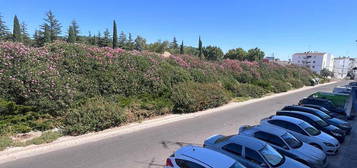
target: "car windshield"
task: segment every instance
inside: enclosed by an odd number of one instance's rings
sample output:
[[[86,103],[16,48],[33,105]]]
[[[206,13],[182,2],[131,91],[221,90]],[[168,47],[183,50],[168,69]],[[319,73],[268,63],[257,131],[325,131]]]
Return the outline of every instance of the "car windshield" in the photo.
[[[324,110],[321,110],[316,113],[322,118],[325,119],[330,119],[333,118],[324,112],[321,112]],[[328,112],[328,110],[324,108],[327,112]]]
[[[242,163],[236,162],[229,168],[247,168],[241,164]]]
[[[322,120],[316,120],[315,122],[322,127],[325,127],[329,125],[329,124]]]
[[[303,121],[300,125],[304,130],[312,136],[315,136],[320,134],[322,132],[320,131],[314,127],[309,124],[308,124],[304,122]]]
[[[292,135],[289,133],[285,133],[287,134],[282,135],[282,137],[285,141],[290,147],[295,149],[301,147],[303,143],[297,139]]]
[[[284,157],[282,155],[269,145],[267,145],[262,149],[261,148],[260,152],[263,156],[268,162],[268,163],[274,167],[279,165],[283,163],[284,161]]]

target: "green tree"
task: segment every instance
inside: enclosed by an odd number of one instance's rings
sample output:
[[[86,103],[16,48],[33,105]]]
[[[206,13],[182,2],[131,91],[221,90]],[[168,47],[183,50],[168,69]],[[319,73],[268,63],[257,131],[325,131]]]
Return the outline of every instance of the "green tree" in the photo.
[[[128,36],[127,49],[129,50],[133,50],[134,48],[134,42],[132,36],[132,35],[130,32]]]
[[[208,46],[203,49],[203,54],[207,60],[218,61],[222,60],[224,56],[224,54],[222,50],[218,47],[214,46]]]
[[[180,54],[184,54],[184,45],[183,40],[180,46]]]
[[[203,56],[203,52],[202,43],[200,36],[199,35],[198,49],[199,55],[198,53],[199,58],[201,58],[202,60]]]
[[[76,37],[74,28],[71,24],[71,26],[69,26],[68,33],[67,42],[71,43],[75,43],[76,41]]]
[[[163,41],[163,42],[159,40],[159,41],[156,42],[148,45],[148,50],[154,52],[158,53],[162,53],[168,50],[169,48],[170,42],[168,41]]]
[[[141,51],[145,49],[146,47],[146,39],[140,36],[137,36],[135,40],[135,50]]]
[[[41,26],[42,31],[45,32],[46,32],[46,26],[48,30],[47,30],[50,36],[50,42],[52,42],[58,39],[58,37],[61,32],[61,25],[52,12],[53,11],[48,11],[46,14],[46,18],[44,18],[45,24],[44,22]]]
[[[98,32],[97,36],[95,36],[95,43],[96,45],[101,47],[102,45],[103,47],[103,39],[101,35],[101,32]]]
[[[326,78],[329,77],[334,77],[334,73],[331,71],[325,68],[321,70],[320,73],[321,76]]]
[[[111,39],[109,30],[107,28],[104,32],[103,42],[101,47],[107,47],[111,46],[111,40],[109,39]]]
[[[0,41],[2,40],[6,40],[8,37],[10,33],[9,34],[9,30],[8,27],[7,27],[5,22],[2,17],[2,15],[0,15]]]
[[[247,53],[244,49],[240,48],[235,48],[237,49],[232,49],[227,52],[224,57],[226,59],[234,59],[243,61],[243,60],[247,59],[246,56],[247,58]]]
[[[31,40],[28,33],[27,28],[27,26],[25,22],[22,22],[21,25],[21,31],[22,39],[23,43],[27,45],[31,44]]]
[[[16,15],[14,16],[13,31],[13,41],[18,42],[22,42],[21,29],[21,27],[18,19]]]
[[[126,48],[126,43],[127,41],[126,34],[122,31],[119,36],[119,46],[122,48]]]
[[[113,47],[112,45],[113,49],[118,47],[118,41],[117,26],[115,20],[113,22]]]
[[[265,53],[258,48],[256,48],[248,50],[247,56],[247,60],[252,61],[258,61],[263,59],[265,55]]]
[[[44,31],[42,33],[42,42],[43,40],[42,44],[49,43],[51,42],[51,31],[49,25],[45,25],[44,27]]]
[[[73,33],[75,37],[75,41],[80,41],[80,34],[79,36],[80,32],[79,26],[76,20],[72,20],[71,24],[72,30],[73,28]]]
[[[174,37],[172,43],[171,41],[170,48],[173,49],[178,49],[178,44],[176,38],[177,37]]]
[[[39,47],[43,45],[43,40],[41,36],[41,32],[39,30],[35,30],[35,32],[33,36],[34,41],[33,45],[36,47]]]

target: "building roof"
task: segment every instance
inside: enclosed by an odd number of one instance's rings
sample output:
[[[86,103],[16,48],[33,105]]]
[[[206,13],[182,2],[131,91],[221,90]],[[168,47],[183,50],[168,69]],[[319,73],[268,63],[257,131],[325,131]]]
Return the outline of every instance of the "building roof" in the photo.
[[[292,54],[295,56],[322,56],[328,53],[324,52],[305,52],[303,53],[298,53]]]

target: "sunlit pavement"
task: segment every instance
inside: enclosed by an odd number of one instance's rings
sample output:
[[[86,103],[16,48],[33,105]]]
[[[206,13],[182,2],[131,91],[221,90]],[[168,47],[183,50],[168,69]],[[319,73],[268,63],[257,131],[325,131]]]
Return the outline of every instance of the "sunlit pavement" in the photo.
[[[329,168],[356,168],[357,166],[357,119],[356,119],[350,123],[354,124],[353,125],[353,128],[351,133],[348,137],[347,135],[345,142],[342,145],[341,149],[337,155],[335,156],[330,156],[329,159],[329,164],[330,162]]]

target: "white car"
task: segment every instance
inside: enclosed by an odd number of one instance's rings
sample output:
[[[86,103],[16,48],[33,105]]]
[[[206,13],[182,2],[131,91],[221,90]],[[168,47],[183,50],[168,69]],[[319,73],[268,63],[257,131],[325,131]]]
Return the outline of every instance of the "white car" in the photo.
[[[337,153],[339,148],[340,148],[340,144],[338,140],[324,132],[317,129],[303,120],[292,117],[286,116],[271,116],[271,117],[261,120],[260,124],[263,125],[267,125],[279,127],[284,129],[293,135],[301,141],[302,141],[320,149],[329,155],[332,155]]]
[[[230,157],[215,151],[208,149],[196,146],[186,146],[179,149],[167,159],[165,168],[246,168],[246,167]]]

